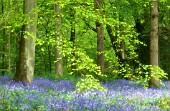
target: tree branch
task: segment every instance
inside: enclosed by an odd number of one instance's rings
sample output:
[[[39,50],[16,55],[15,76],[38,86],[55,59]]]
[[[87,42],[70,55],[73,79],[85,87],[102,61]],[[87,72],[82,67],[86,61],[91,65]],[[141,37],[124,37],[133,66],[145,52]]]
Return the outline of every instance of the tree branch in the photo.
[[[94,31],[95,32],[97,32],[96,28],[92,27],[89,23],[86,23],[88,22],[84,20],[87,27]]]

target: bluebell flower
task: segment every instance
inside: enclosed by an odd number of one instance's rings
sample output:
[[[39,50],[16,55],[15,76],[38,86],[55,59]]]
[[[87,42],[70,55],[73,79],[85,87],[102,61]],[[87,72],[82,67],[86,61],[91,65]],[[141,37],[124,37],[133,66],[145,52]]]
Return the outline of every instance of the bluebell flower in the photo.
[[[161,87],[160,89],[151,88],[146,90],[146,89],[140,86],[133,82],[126,80],[117,80],[109,82],[101,83],[102,86],[109,90],[105,92],[94,90],[96,91],[88,91],[79,93],[75,92],[76,88],[74,84],[67,80],[54,81],[49,79],[39,78],[34,79],[32,84],[28,84],[18,83],[14,81],[7,77],[0,77],[0,99],[5,98],[4,100],[7,100],[5,104],[9,106],[14,106],[23,111],[31,110],[37,108],[44,106],[41,110],[48,111],[54,110],[55,111],[68,111],[66,110],[75,111],[117,111],[151,111],[149,110],[156,111],[160,111],[161,109],[159,106],[159,101],[166,97],[170,97],[170,81],[164,81],[165,87]],[[4,109],[1,105],[0,110]]]

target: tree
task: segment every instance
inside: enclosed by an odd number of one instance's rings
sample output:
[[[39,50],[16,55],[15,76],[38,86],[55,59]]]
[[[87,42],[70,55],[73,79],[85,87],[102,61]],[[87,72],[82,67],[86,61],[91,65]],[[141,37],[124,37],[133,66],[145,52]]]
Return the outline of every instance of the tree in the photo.
[[[98,20],[96,21],[96,25],[97,39],[97,65],[100,66],[101,70],[101,73],[104,74],[104,27],[102,23]],[[94,0],[94,4],[95,2],[94,7],[96,11],[96,12],[100,13],[100,16],[102,16],[102,11],[101,10],[103,1],[101,0]]]
[[[160,2],[159,3],[159,37],[160,35],[159,40],[159,64],[162,69],[164,69],[164,71],[168,73],[168,78],[170,81],[170,55],[169,57],[170,53],[170,36],[169,38],[170,34],[170,24],[169,26],[170,22],[170,1],[168,0]]]
[[[57,75],[62,76],[63,72],[63,68],[62,55],[62,28],[61,30],[62,26],[62,21],[61,8],[58,2],[56,5],[55,3],[55,11],[57,15],[56,26],[56,60],[57,58],[56,65],[56,74],[59,74]]]
[[[12,30],[8,29],[8,67],[9,73],[11,70],[11,31]],[[11,10],[11,0],[8,0],[8,10]]]
[[[72,58],[71,68],[72,72],[75,72],[76,68],[76,61],[75,58],[76,60],[75,47],[76,33],[76,31],[75,26],[76,24],[75,21],[76,23],[75,18],[76,9],[75,11],[74,6],[70,7],[70,12],[71,26],[70,41],[72,44],[72,56],[73,60]],[[74,0],[70,1],[73,2],[73,1]]]
[[[149,45],[149,17],[149,4],[146,0],[142,1],[126,0],[95,0],[91,1],[87,0],[71,0],[67,2],[59,0],[44,0],[46,1],[38,0],[38,18],[36,23],[38,24],[36,43],[36,58],[35,69],[38,76],[43,73],[46,74],[56,70],[57,74],[61,75],[62,71],[70,73],[72,71],[74,74],[76,69],[76,75],[84,75],[88,73],[93,74],[91,70],[91,66],[87,60],[88,59],[100,66],[101,72],[110,75],[110,77],[122,78],[126,74],[130,74],[134,76],[138,75],[138,67],[142,67],[143,65],[149,64],[149,46],[147,48],[140,44],[144,43]],[[0,10],[2,16],[0,20],[1,29],[0,31],[1,35],[0,40],[1,48],[0,57],[1,55],[0,68],[0,74],[5,68],[5,72],[11,64],[11,71],[14,71],[16,59],[23,58],[22,56],[29,55],[25,52],[32,48],[23,48],[28,46],[26,45],[31,37],[32,31],[25,27],[36,22],[31,19],[28,20],[29,16],[34,15],[33,11],[28,14],[22,12],[23,0],[0,0],[4,8],[4,16]],[[158,31],[162,34],[160,40],[166,40],[159,44],[163,50],[159,53],[164,56],[160,56],[160,67],[165,69],[165,63],[168,70],[169,68],[169,64],[167,64],[169,53],[167,38],[169,33],[168,23],[168,11],[166,7],[166,3],[162,0],[159,4],[159,25],[161,29]],[[23,63],[17,62],[18,66],[15,78],[18,73],[22,69]],[[105,25],[108,33],[104,35]],[[19,45],[20,43],[20,51],[21,55],[18,54]],[[144,72],[142,69],[142,77],[144,77]],[[3,29],[5,29],[5,35],[3,35]],[[29,8],[33,5],[29,3]],[[58,62],[54,62],[57,58]],[[26,61],[26,57],[25,59],[21,61]],[[73,68],[71,70],[67,67]],[[21,28],[24,23],[23,29]],[[105,70],[104,67],[104,61],[105,63]],[[167,45],[165,47],[165,41]],[[6,66],[3,69],[2,66]],[[15,38],[17,42],[14,41]]]
[[[159,65],[158,60],[158,0],[150,0],[150,65],[154,66],[158,66]],[[156,75],[152,75],[152,72],[151,75],[150,86],[153,86],[158,88],[159,86],[160,88],[160,81],[153,76],[157,76]],[[155,71],[157,71],[156,68]]]
[[[38,11],[39,9],[38,16],[38,21],[37,26],[38,24],[37,35],[36,53],[36,57],[37,56],[35,61],[37,61],[36,66],[39,66],[34,68],[39,72],[42,71],[46,72],[50,72],[55,71],[55,62],[53,61],[56,61],[55,55],[56,45],[55,38],[56,40],[56,19],[54,7],[56,5],[53,2],[45,1],[44,2],[40,1],[39,2],[38,6],[39,4]],[[42,70],[41,66],[43,66],[43,69],[45,70]],[[43,63],[41,62],[42,60],[43,62]]]
[[[4,27],[5,23],[0,27],[2,28],[1,32],[2,40],[3,44],[2,42],[2,76],[6,75],[5,74],[5,47],[6,43],[5,38],[6,31]],[[5,10],[4,2],[5,1],[1,0],[1,4],[2,2],[1,6],[2,18],[4,18],[4,8]]]
[[[33,79],[34,74],[34,70],[35,54],[35,40],[34,40],[36,36],[36,25],[35,21],[36,17],[37,16],[35,12],[31,11],[36,8],[36,0],[23,0],[23,13],[28,15],[29,19],[28,19],[27,23],[24,24],[22,28],[22,35],[20,39],[19,56],[18,66],[16,68],[16,73],[13,80],[18,81],[29,83],[31,83]]]
[[[121,43],[117,45],[117,44],[114,43],[116,42],[118,38],[116,34],[116,36],[113,35],[112,30],[112,26],[108,24],[107,23],[106,27],[108,34],[109,35],[113,50],[115,50],[115,54],[118,58],[118,60],[120,64],[124,64],[125,62],[125,42],[123,41],[121,41]],[[120,50],[122,51],[117,51]],[[121,30],[120,31],[121,33]]]

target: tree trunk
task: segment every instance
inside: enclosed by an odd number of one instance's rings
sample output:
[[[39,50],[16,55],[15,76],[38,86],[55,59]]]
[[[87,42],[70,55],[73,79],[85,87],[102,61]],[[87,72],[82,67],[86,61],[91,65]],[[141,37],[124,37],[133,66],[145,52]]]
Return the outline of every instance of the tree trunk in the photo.
[[[9,73],[11,70],[11,46],[10,37],[11,39],[10,28],[8,31],[8,67]]]
[[[72,72],[75,72],[76,68],[76,64],[75,57],[76,59],[75,55],[76,57],[75,50],[75,44],[76,34],[75,30],[76,32],[75,27],[75,11],[72,7],[70,11],[71,23],[71,33],[70,40],[72,43],[72,56],[73,60],[71,64],[71,68]]]
[[[2,34],[1,32],[2,38],[2,73],[1,71],[3,77],[5,74],[5,47],[6,43],[5,38],[6,31],[4,27],[3,29],[3,25],[1,26],[2,30],[1,29]],[[4,18],[4,2],[5,1],[1,0],[1,4],[2,2],[1,6],[2,18]]]
[[[54,9],[56,13],[58,18],[57,17],[56,24],[56,69],[55,67],[56,73],[57,75],[62,76],[63,72],[63,68],[62,53],[62,28],[61,30],[62,26],[62,22],[61,24],[62,20],[61,13],[61,8],[59,4],[56,4],[55,7],[55,9]]]
[[[11,71],[11,31],[12,30],[8,29],[8,69],[10,73]],[[11,10],[11,0],[8,0],[8,10]]]
[[[156,0],[150,0],[150,65],[154,66],[158,66],[159,65],[158,60],[159,62],[158,55],[158,1]],[[152,76],[152,73],[151,75],[150,86],[156,87],[159,88],[160,86],[160,81],[156,79]]]
[[[47,69],[51,74],[52,69],[52,65],[51,61],[52,63],[51,56],[51,48],[50,44],[48,44],[49,41],[50,43],[50,36],[48,36],[49,31],[48,30],[46,26],[45,29],[45,34],[47,39],[47,44],[46,42],[47,46],[47,51],[48,55],[47,55],[48,57],[47,61],[48,59],[48,61],[46,66],[44,66],[48,68]],[[46,25],[48,26],[49,22],[48,21]]]
[[[5,38],[5,32],[6,32],[4,28],[2,31],[3,42],[2,40],[3,44],[2,42],[2,76],[6,75],[5,74],[5,47],[6,43]]]
[[[31,83],[33,79],[34,74],[34,70],[35,54],[35,42],[34,37],[36,37],[36,24],[34,20],[32,19],[36,19],[36,12],[29,12],[34,9],[35,9],[36,5],[36,0],[23,0],[23,5],[24,9],[23,13],[28,15],[31,18],[29,19],[34,21],[29,21],[29,23],[24,25],[23,24],[22,32],[23,30],[20,42],[19,53],[19,63],[16,70],[16,75],[15,73],[14,79],[15,81],[19,81],[29,83]]]
[[[100,20],[97,20],[96,23],[97,39],[97,65],[100,66],[101,73],[104,74],[104,29],[103,24],[98,21]],[[94,6],[95,10],[98,9],[100,10],[102,6],[102,2],[104,1],[101,0],[94,0],[94,4],[95,2]],[[101,11],[98,12],[101,14]]]
[[[119,44],[118,46],[115,44],[114,44],[117,40],[118,37],[113,35],[112,32],[112,26],[108,24],[107,23],[106,27],[108,34],[109,35],[113,50],[115,50],[115,51],[115,53],[118,58],[119,63],[124,64],[125,58],[125,51],[124,53],[125,47],[125,42],[123,41],[121,42],[120,47],[122,50],[123,51],[118,51],[120,52],[116,51],[116,50],[120,50],[118,48]]]
[[[47,47],[48,55],[48,64],[49,62],[48,66],[49,64],[49,70],[51,74],[52,69],[52,65],[51,61],[52,63],[51,56],[51,48],[49,43]],[[49,38],[48,41],[50,41],[50,38],[51,37],[47,36]]]

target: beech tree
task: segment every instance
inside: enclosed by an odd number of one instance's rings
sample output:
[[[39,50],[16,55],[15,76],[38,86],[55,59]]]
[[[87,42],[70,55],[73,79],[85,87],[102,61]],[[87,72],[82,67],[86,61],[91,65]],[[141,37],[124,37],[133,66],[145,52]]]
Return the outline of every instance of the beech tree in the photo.
[[[27,23],[23,25],[22,30],[22,34],[20,40],[19,54],[19,58],[18,65],[16,69],[16,73],[14,77],[15,82],[16,81],[19,81],[29,83],[31,83],[33,79],[34,74],[34,70],[35,54],[35,45],[36,29],[36,25],[35,20],[36,16],[37,16],[35,12],[31,11],[36,8],[36,0],[23,0],[23,14],[25,14],[29,16]]]
[[[61,8],[58,2],[56,5],[55,3],[55,11],[57,15],[56,22],[56,60],[57,58],[56,65],[56,74],[59,74],[57,75],[62,76],[63,70],[62,54],[62,28],[61,30],[62,26],[62,21]]]
[[[150,0],[150,65],[154,66],[158,66],[159,65],[158,60],[159,62],[158,57],[158,0]],[[153,77],[157,75],[153,75],[151,72],[151,75],[150,86],[159,87],[160,87],[160,81],[155,78],[156,77]],[[156,68],[155,71],[157,71]]]
[[[9,73],[11,70],[11,31],[12,30],[8,29],[8,67]],[[8,10],[11,10],[11,0],[8,0]]]
[[[101,70],[101,73],[104,74],[104,27],[102,23],[101,24],[99,20],[96,21],[96,25],[97,39],[97,65],[100,66]],[[101,0],[94,0],[94,7],[97,13],[101,13],[100,16],[102,16],[102,11],[101,10],[103,1]]]

